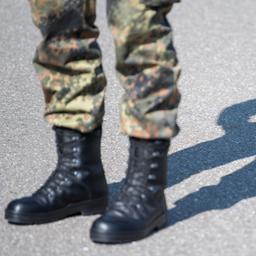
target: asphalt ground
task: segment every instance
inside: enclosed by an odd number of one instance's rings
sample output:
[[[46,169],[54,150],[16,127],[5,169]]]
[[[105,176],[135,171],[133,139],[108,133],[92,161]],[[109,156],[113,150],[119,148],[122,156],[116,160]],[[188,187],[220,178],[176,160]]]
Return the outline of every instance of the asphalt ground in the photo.
[[[212,256],[254,256],[256,252],[256,157],[256,90],[255,86],[256,76],[255,68],[256,62],[256,0],[193,0],[183,0],[181,4],[176,4],[169,17],[174,29],[175,43],[183,70],[180,86],[182,97],[178,121],[182,131],[172,142],[169,158],[169,170],[167,196],[169,222],[166,228],[150,237],[141,241],[123,245],[110,246],[93,244],[89,239],[89,229],[92,222],[97,216],[87,217],[79,216],[47,225],[33,226],[28,227],[8,225],[3,217],[6,204],[12,199],[29,194],[42,183],[54,168],[56,159],[53,133],[42,117],[44,108],[43,95],[31,64],[36,44],[40,41],[39,33],[32,24],[27,0],[0,0],[0,107],[1,114],[0,132],[0,256],[55,256],[60,255],[77,256],[85,255],[160,256],[195,256],[199,255]],[[100,43],[103,51],[105,69],[108,79],[108,86],[106,102],[106,114],[104,119],[103,150],[103,160],[112,193],[116,192],[126,167],[128,142],[126,137],[118,133],[119,120],[118,104],[123,91],[115,75],[113,42],[107,26],[105,12],[105,1],[98,1],[98,24],[101,29]]]

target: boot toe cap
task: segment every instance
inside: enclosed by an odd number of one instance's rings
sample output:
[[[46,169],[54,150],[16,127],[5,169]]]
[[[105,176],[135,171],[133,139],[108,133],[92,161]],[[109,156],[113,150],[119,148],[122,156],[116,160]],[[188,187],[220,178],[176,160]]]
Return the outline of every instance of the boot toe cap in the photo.
[[[134,234],[137,235],[135,236],[140,235],[142,228],[142,227],[139,222],[127,218],[115,216],[115,217],[107,215],[103,215],[103,216],[97,219],[93,224],[90,231],[90,236],[92,240],[92,241],[100,243],[118,243],[128,241],[130,241]]]
[[[25,197],[23,198],[14,200],[9,203],[5,210],[6,214],[10,213],[15,214],[19,214],[30,213],[34,213],[38,211],[38,205],[36,201],[31,198],[27,197]]]

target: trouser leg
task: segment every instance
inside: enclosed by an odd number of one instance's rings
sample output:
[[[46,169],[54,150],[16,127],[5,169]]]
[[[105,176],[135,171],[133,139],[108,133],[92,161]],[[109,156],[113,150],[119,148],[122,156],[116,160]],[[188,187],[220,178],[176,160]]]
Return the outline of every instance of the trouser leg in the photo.
[[[122,84],[125,90],[120,107],[121,132],[130,136],[147,139],[163,138],[167,139],[172,137],[178,132],[178,128],[176,124],[177,109],[180,97],[177,87],[177,83],[180,73],[180,69],[172,39],[172,30],[166,16],[171,9],[174,1],[170,0],[109,0],[108,15],[110,25],[115,41],[117,62],[116,67]]]
[[[40,29],[43,39],[37,48],[34,60],[34,65],[42,86],[46,102],[45,115],[47,121],[56,126],[66,127],[84,132],[89,132],[101,124],[104,112],[104,101],[106,81],[103,70],[101,60],[101,52],[97,40],[99,33],[98,29],[95,25],[95,16],[96,0],[29,0],[35,25]]]

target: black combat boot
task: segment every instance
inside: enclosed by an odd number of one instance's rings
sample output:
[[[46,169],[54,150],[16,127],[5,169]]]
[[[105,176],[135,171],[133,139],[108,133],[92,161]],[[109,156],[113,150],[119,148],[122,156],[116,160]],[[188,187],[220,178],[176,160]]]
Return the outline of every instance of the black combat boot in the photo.
[[[100,149],[102,128],[100,127],[89,133],[84,134],[74,130],[65,128],[54,127],[56,135],[56,141],[58,157],[58,162],[56,168],[44,184],[34,193],[30,196],[12,201],[7,207],[5,213],[5,217],[10,223],[19,224],[40,224],[55,221],[72,215],[81,214],[88,215],[101,213],[105,210],[107,203],[107,186],[102,163]]]
[[[92,226],[90,234],[92,241],[99,243],[122,243],[129,242],[141,239],[149,235],[155,230],[159,229],[165,225],[167,220],[167,210],[164,192],[166,186],[167,166],[167,157],[170,140],[149,140],[130,138],[130,144],[128,166],[126,173],[126,177],[123,182],[120,192],[116,200],[109,205],[104,215],[96,220]]]

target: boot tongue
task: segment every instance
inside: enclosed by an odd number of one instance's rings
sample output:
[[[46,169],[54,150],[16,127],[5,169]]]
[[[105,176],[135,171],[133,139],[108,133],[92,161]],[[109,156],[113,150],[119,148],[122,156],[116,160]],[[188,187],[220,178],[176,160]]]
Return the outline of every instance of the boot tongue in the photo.
[[[130,153],[127,172],[126,174],[127,178],[127,183],[131,185],[135,190],[140,191],[149,191],[154,192],[159,190],[163,183],[155,172],[157,168],[161,168],[161,159],[162,157],[166,158],[167,151],[170,145],[170,140],[165,140],[161,139],[157,140],[146,140],[142,139],[132,138],[130,149]],[[156,184],[159,183],[159,186]]]
[[[70,129],[55,128],[56,132],[56,143],[57,147],[58,161],[57,168],[62,169],[75,168],[79,168],[82,164],[81,159],[81,139],[79,135],[76,131],[68,130]]]
[[[170,140],[159,139],[155,140],[149,140],[134,138],[130,138],[131,151],[130,152],[136,157],[141,157],[146,159],[152,157],[152,154],[154,154],[154,152],[165,153],[167,152],[170,145]]]

